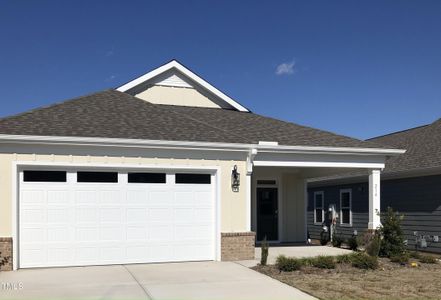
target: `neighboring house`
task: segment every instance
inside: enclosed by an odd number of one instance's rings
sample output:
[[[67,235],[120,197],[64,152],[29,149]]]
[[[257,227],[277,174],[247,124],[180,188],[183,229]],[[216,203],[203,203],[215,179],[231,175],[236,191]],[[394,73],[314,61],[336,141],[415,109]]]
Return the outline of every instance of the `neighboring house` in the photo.
[[[427,251],[441,252],[441,242],[433,242],[433,237],[441,236],[441,118],[431,124],[386,135],[371,139],[368,141],[382,144],[390,147],[407,149],[406,153],[389,159],[386,164],[386,168],[382,171],[381,190],[381,212],[390,207],[404,215],[402,223],[409,247],[414,249],[416,237],[426,236],[427,246]],[[368,193],[369,189],[366,172],[364,175],[355,173],[348,177],[330,178],[323,180],[317,180],[309,184],[308,225],[310,233],[313,238],[318,238],[321,230],[321,215],[331,204],[335,204],[339,213],[338,230],[347,237],[353,234],[354,229],[360,234],[368,228]],[[418,234],[414,234],[417,230]]]
[[[365,170],[370,173],[372,186],[377,186],[387,157],[397,155],[404,151],[254,114],[176,61],[172,61],[114,90],[103,91],[9,117],[0,120],[0,253],[11,258],[3,269],[19,268],[183,261],[251,259],[254,255],[255,231],[259,240],[265,237],[273,242],[306,242],[306,180],[313,177],[330,175],[349,170]],[[375,228],[380,223],[374,212],[380,203],[373,187],[369,192],[372,198],[371,227]]]

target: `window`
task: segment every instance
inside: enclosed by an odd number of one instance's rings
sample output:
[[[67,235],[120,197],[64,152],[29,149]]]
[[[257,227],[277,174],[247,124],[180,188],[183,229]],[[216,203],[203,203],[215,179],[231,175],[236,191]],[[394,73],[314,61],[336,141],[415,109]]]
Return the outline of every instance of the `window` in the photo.
[[[176,174],[175,176],[175,180],[176,184],[210,184],[211,182],[211,175],[209,174]]]
[[[131,183],[166,183],[166,174],[164,173],[128,173],[128,182]]]
[[[23,174],[24,174],[23,178],[24,182],[66,182],[66,171],[24,171]]]
[[[102,183],[117,183],[118,181],[118,173],[116,172],[77,172],[77,182],[84,182],[89,183],[87,182],[93,183],[91,182]]]
[[[318,192],[314,192],[314,223],[323,223],[324,219],[324,192],[322,191],[316,191]]]
[[[340,190],[340,224],[345,225],[351,225],[352,223],[352,214],[351,210],[352,198],[352,193],[351,189],[343,189],[345,190]]]

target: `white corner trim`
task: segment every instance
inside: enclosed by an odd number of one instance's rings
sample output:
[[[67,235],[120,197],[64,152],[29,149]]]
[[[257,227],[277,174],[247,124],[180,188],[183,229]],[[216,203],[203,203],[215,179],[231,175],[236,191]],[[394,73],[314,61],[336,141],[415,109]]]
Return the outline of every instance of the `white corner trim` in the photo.
[[[215,95],[235,108],[240,111],[245,112],[249,112],[249,110],[222,92],[187,68],[174,59],[172,61],[153,70],[123,85],[117,88],[118,91],[125,92],[134,87],[173,68],[175,68],[207,90]]]

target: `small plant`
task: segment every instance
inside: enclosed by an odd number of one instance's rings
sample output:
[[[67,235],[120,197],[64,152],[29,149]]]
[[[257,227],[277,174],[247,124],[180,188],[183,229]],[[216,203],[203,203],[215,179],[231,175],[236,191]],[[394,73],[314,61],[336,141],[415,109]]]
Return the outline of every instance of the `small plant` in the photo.
[[[311,259],[311,265],[314,267],[324,269],[335,269],[336,265],[336,263],[333,256],[318,256]]]
[[[399,254],[393,255],[390,257],[390,261],[396,263],[405,264],[409,262],[410,256],[407,252],[404,252]]]
[[[340,248],[344,240],[342,236],[340,235],[334,235],[332,241],[332,243],[333,247],[337,247]]]
[[[378,256],[380,251],[381,244],[381,240],[380,236],[376,233],[366,233],[370,235],[370,237],[367,241],[365,245],[365,250],[368,255],[373,256]]]
[[[261,244],[261,258],[260,263],[262,266],[266,266],[267,265],[267,261],[269,249],[269,244],[268,244],[266,236],[265,236]]]
[[[340,255],[336,256],[336,262],[340,264],[348,264],[352,262],[352,258],[353,254],[342,254],[344,255]]]
[[[420,262],[422,263],[429,264],[433,264],[437,263],[437,261],[435,257],[428,255],[421,255],[419,259]]]
[[[348,237],[347,244],[351,250],[356,251],[358,250],[358,241],[356,236],[354,235],[349,238]]]
[[[277,268],[281,271],[286,272],[290,272],[298,270],[300,270],[303,265],[303,264],[302,260],[295,258],[287,257],[283,255],[281,255],[277,257],[276,264]]]
[[[401,227],[401,223],[403,219],[403,216],[398,214],[399,213],[394,212],[392,208],[388,207],[384,219],[383,226],[378,230],[382,238],[380,248],[380,255],[388,257],[397,256],[402,254],[406,252],[406,248],[404,240],[404,235]]]
[[[364,253],[356,253],[351,255],[351,260],[352,266],[356,268],[368,270],[369,269],[373,270],[378,268],[378,258],[375,256],[370,256]]]
[[[320,234],[320,243],[322,246],[327,245],[327,244],[329,241],[329,233],[327,231],[323,230],[322,231]]]

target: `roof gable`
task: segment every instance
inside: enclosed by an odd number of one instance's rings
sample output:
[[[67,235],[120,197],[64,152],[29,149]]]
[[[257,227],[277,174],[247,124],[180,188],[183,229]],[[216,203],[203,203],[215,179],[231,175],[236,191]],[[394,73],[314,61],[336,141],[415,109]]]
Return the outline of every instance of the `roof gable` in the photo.
[[[152,99],[156,99],[161,98],[156,95],[152,96],[146,96],[145,92],[155,86],[177,88],[186,88],[194,90],[193,95],[186,97],[191,100],[186,102],[185,95],[189,91],[179,91],[183,95],[176,98],[171,90],[163,90],[162,93],[167,93],[168,102],[163,103],[161,99],[153,102],[157,104],[168,104],[190,106],[216,107],[236,110],[244,112],[249,112],[249,110],[240,104],[187,68],[176,60],[172,61],[153,70],[115,89],[121,91],[148,101],[152,102]]]

